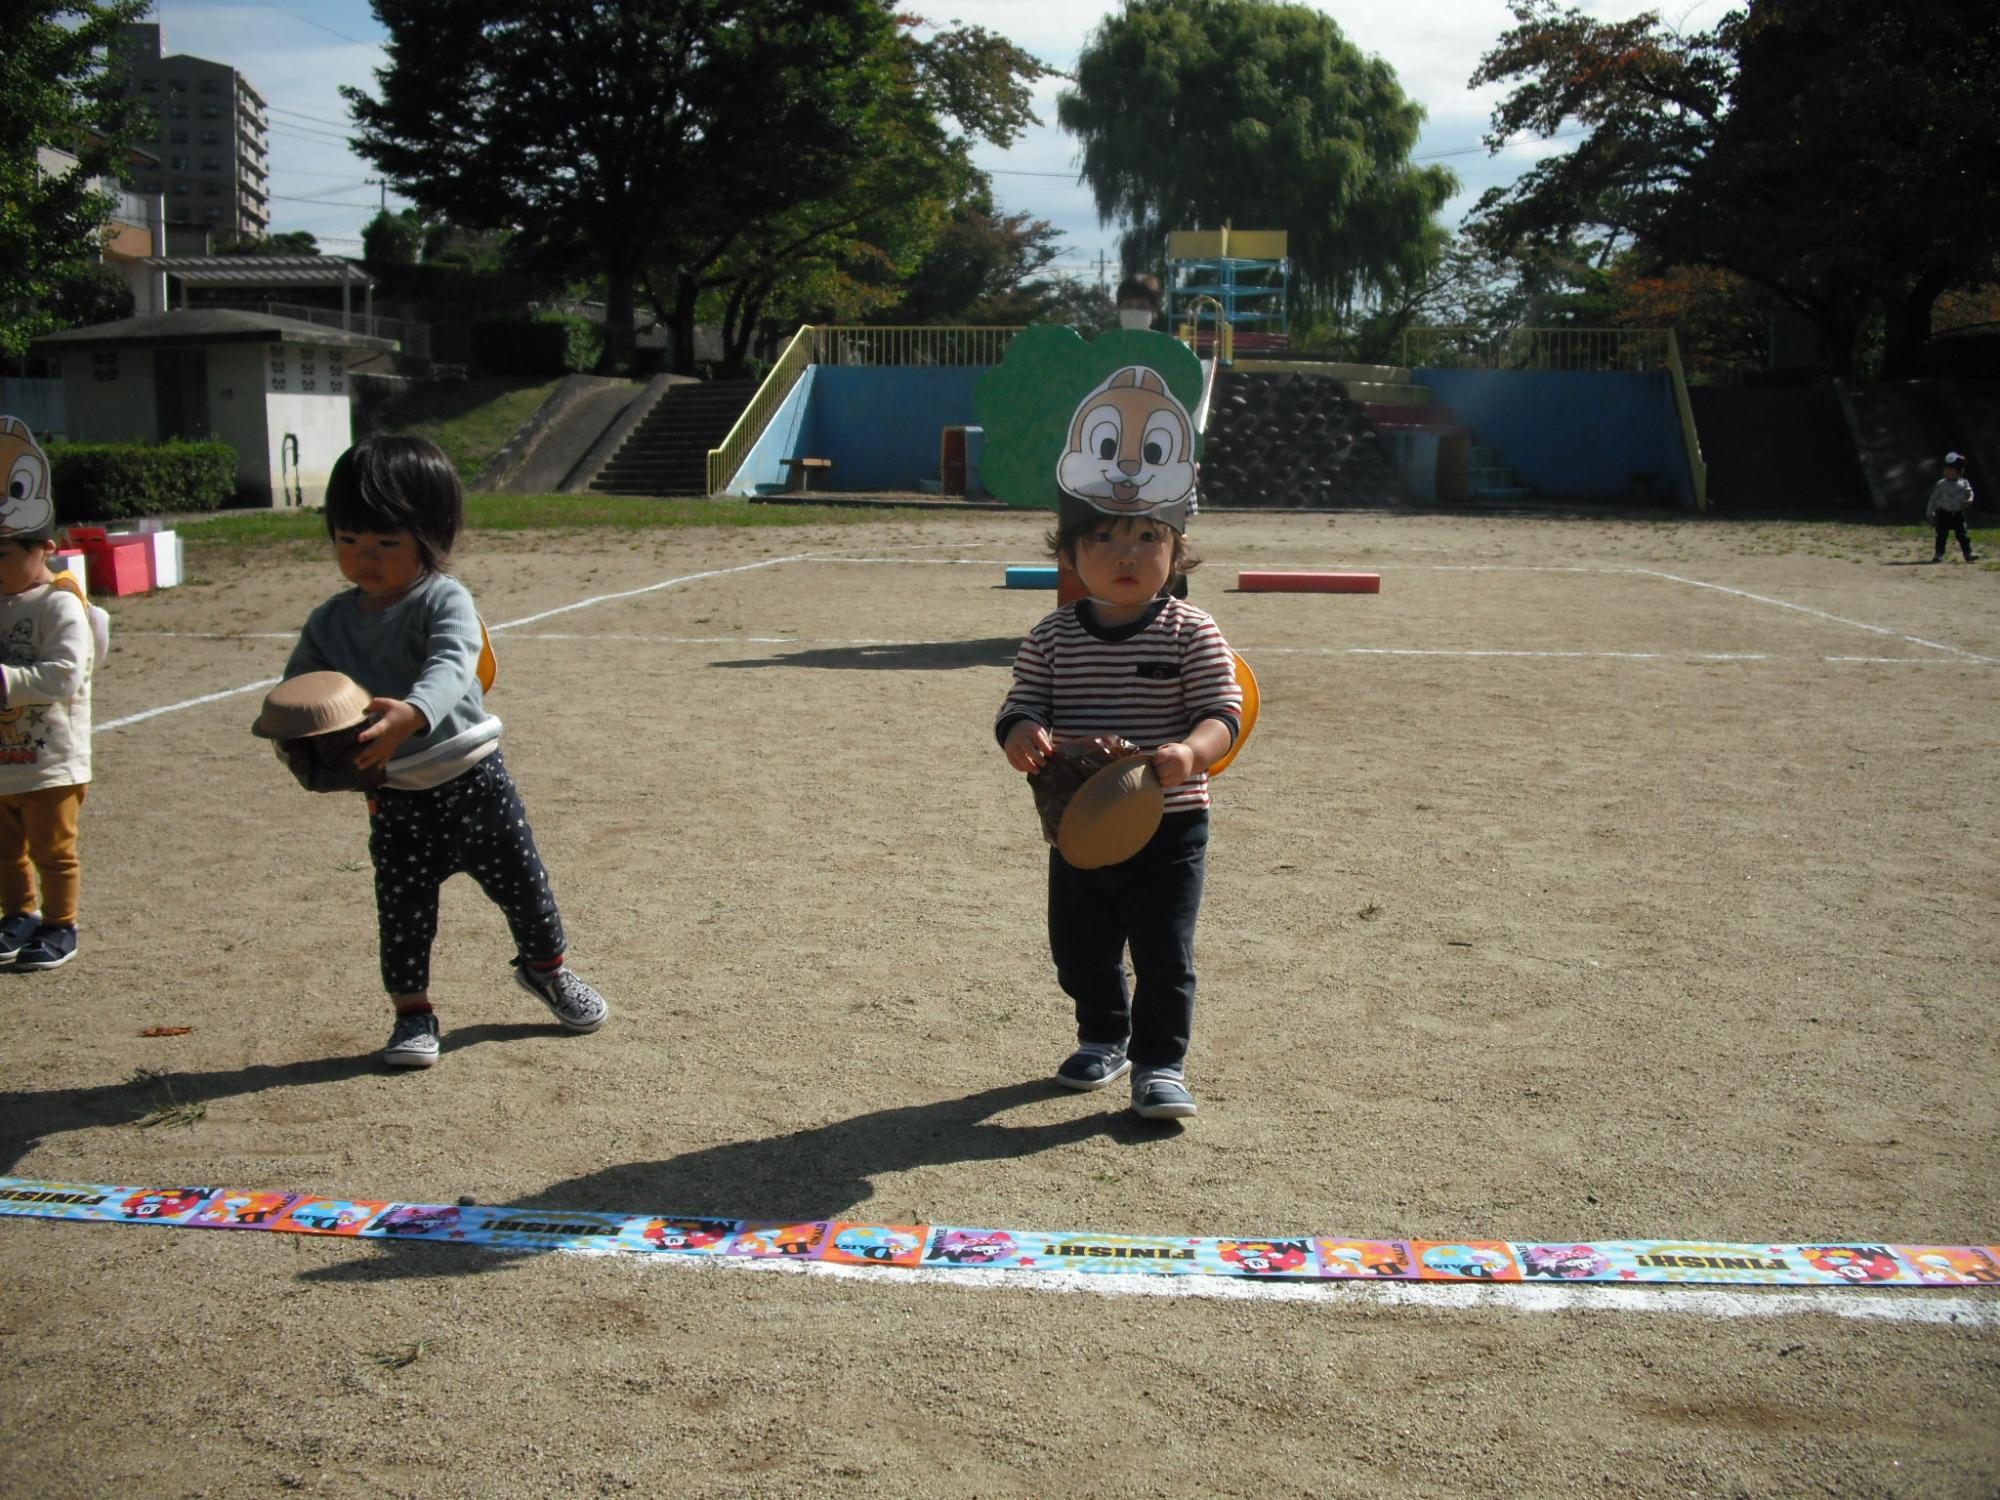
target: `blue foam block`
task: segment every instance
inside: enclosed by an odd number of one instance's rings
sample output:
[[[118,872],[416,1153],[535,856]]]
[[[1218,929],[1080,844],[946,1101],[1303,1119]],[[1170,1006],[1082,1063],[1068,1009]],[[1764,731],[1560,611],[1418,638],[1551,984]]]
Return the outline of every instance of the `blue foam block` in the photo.
[[[1058,585],[1057,570],[1054,566],[1010,566],[1005,569],[1005,586],[1009,588],[1055,589]]]

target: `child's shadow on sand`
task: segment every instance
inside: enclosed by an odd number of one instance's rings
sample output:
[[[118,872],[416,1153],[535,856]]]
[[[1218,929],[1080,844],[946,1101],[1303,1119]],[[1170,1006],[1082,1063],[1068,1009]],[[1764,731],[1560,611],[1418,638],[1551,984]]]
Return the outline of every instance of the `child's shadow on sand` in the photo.
[[[262,1064],[227,1070],[195,1071],[142,1068],[124,1082],[104,1086],[35,1091],[0,1092],[0,1172],[13,1173],[24,1158],[46,1138],[70,1131],[104,1127],[133,1126],[162,1111],[281,1088],[322,1085],[387,1072],[377,1050],[363,1053],[280,1064]],[[546,1023],[494,1023],[459,1028],[447,1034],[441,1046],[446,1053],[482,1043],[514,1041],[546,1036],[551,1028]]]
[[[1171,1139],[1180,1129],[1144,1122],[1121,1108],[1098,1108],[1055,1123],[1015,1126],[996,1123],[992,1115],[1060,1093],[1054,1085],[1040,1080],[1008,1084],[961,1098],[868,1113],[776,1136],[707,1147],[660,1160],[610,1166],[499,1206],[520,1209],[642,1213],[795,1222],[847,1217],[874,1195],[874,1177],[924,1166],[1015,1159],[1100,1136],[1127,1146]],[[304,1273],[306,1281],[351,1282],[414,1276],[474,1274],[535,1252],[370,1239],[381,1254]]]

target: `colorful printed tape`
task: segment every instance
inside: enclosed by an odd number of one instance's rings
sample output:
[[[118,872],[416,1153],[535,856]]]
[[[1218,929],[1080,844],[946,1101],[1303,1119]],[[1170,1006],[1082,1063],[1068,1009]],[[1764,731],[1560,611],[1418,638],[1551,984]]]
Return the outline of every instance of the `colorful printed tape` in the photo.
[[[827,1221],[791,1223],[516,1207],[415,1204],[229,1188],[105,1186],[0,1178],[0,1216],[9,1216],[471,1244],[514,1250],[590,1249],[645,1254],[812,1261],[858,1266],[1047,1271],[1265,1279],[1882,1286],[1918,1288],[2000,1287],[2000,1245],[1742,1244],[1646,1240],[1581,1243],[1361,1240],[1312,1236],[1224,1239],[1155,1237]]]

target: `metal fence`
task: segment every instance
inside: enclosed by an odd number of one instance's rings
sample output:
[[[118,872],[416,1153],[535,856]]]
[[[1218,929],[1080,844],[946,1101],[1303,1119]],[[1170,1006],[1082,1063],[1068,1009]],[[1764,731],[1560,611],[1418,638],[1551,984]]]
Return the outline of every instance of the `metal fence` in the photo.
[[[981,366],[999,364],[1019,327],[1013,326],[827,326],[812,329],[812,363],[845,366]]]
[[[1522,327],[1499,329],[1481,326],[1430,326],[1404,330],[1400,363],[1406,368],[1602,371],[1645,371],[1666,369],[1670,329],[1555,327]]]

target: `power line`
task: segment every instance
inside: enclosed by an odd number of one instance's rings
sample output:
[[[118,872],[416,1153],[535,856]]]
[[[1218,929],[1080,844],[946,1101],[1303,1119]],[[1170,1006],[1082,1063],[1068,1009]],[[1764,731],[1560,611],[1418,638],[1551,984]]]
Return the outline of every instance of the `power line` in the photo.
[[[362,46],[381,47],[380,41],[367,41],[344,33],[317,21],[272,3],[268,0],[257,0],[263,7],[320,30],[346,41]]]
[[[309,203],[324,206],[374,210],[378,208],[376,204],[277,194],[272,194],[268,196],[274,201],[279,201]]]
[[[304,121],[314,124],[330,126],[343,130],[349,128],[351,121],[333,120],[275,105],[266,105],[269,113],[288,116],[293,120]]]

